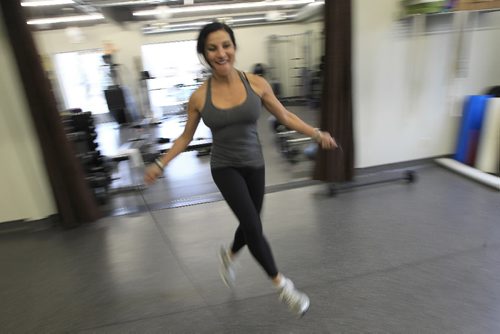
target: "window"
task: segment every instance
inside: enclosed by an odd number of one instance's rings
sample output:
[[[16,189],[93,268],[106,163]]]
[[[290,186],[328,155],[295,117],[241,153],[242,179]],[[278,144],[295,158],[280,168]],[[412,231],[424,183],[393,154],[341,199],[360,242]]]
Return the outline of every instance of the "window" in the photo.
[[[65,108],[80,108],[84,111],[89,111],[95,114],[106,113],[108,110],[103,91],[105,85],[103,71],[102,51],[98,50],[86,51],[60,53],[55,55],[55,65],[56,73],[60,86]]]
[[[193,91],[198,87],[202,80],[199,80],[203,75],[205,67],[201,64],[196,51],[196,40],[183,41],[155,44],[142,45],[142,57],[144,69],[153,79],[147,80],[147,89],[152,111],[156,117],[162,116],[170,111],[178,111],[180,105],[186,102]]]

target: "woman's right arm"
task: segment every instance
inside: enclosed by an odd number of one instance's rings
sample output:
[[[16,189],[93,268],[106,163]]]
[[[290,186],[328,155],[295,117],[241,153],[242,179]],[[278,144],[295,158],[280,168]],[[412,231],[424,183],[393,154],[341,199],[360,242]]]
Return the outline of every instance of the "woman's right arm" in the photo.
[[[148,166],[145,171],[144,178],[146,184],[151,184],[164,172],[160,165],[166,167],[171,160],[184,151],[192,140],[201,118],[200,112],[198,107],[199,103],[198,96],[200,96],[199,91],[195,91],[190,98],[187,109],[187,121],[183,133],[175,140],[171,149],[157,159],[157,163],[153,163]]]

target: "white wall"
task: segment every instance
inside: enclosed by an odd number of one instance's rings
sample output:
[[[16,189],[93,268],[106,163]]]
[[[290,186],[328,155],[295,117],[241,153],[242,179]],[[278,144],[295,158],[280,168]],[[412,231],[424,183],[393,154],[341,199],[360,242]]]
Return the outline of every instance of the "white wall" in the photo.
[[[454,153],[460,110],[452,109],[449,102],[450,87],[453,82],[460,83],[456,101],[460,102],[466,94],[480,94],[486,87],[500,84],[499,42],[499,28],[491,29],[491,22],[498,22],[500,12],[490,13],[491,17],[482,16],[479,20],[483,23],[488,20],[489,29],[475,29],[467,40],[471,42],[464,55],[466,72],[464,79],[452,81],[451,63],[456,57],[455,44],[456,34],[449,31],[435,32],[423,29],[420,34],[412,35],[420,29],[405,31],[407,22],[397,20],[399,0],[379,0],[375,1],[355,0],[353,4],[354,102],[356,157],[356,167],[365,167],[431,157]]]
[[[5,222],[24,219],[31,220],[43,219],[57,212],[51,190],[33,125],[31,120],[17,69],[8,38],[2,21],[0,19],[0,49],[2,53],[0,61],[0,102],[0,153],[2,160],[0,167],[0,222]]]

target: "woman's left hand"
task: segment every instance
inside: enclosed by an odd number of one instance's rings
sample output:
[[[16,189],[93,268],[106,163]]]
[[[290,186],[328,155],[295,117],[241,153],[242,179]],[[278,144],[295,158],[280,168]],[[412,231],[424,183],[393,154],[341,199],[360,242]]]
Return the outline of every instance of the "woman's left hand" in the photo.
[[[338,146],[335,140],[330,134],[329,132],[324,131],[320,131],[320,135],[318,139],[318,143],[321,147],[323,149],[336,149]]]

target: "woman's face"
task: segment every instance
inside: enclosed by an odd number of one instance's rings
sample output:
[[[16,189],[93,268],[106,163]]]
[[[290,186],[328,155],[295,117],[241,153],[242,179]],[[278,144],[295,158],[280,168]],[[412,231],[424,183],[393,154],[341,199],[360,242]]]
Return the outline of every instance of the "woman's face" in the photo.
[[[232,71],[235,59],[235,48],[228,33],[224,30],[218,30],[208,34],[205,46],[205,56],[211,67],[217,74],[223,75],[228,74]]]

